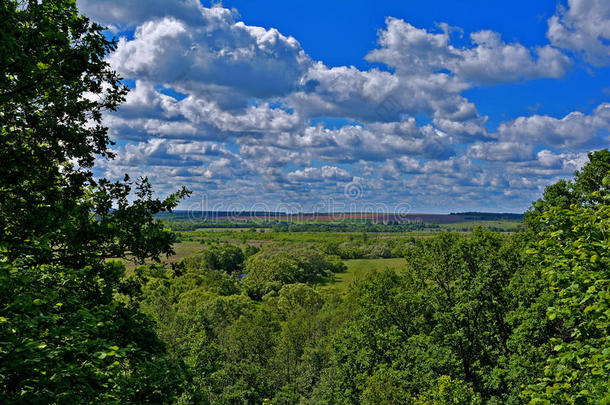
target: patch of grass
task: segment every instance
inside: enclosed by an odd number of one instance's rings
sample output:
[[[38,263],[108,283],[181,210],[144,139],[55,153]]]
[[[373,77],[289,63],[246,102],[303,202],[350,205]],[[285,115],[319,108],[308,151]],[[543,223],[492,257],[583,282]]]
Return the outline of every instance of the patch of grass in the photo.
[[[341,293],[346,292],[349,286],[355,281],[361,280],[365,278],[370,274],[376,271],[383,271],[389,269],[394,270],[399,273],[404,270],[406,266],[406,262],[404,258],[383,258],[379,259],[363,259],[343,260],[347,267],[345,272],[335,274],[333,280],[320,287],[321,290],[330,290]]]
[[[195,253],[205,250],[207,247],[198,242],[182,242],[174,244],[175,255],[169,257],[168,260],[171,262],[177,262],[182,259]]]
[[[188,241],[184,242],[175,243],[173,246],[175,254],[169,257],[161,257],[161,262],[166,263],[175,263],[186,257],[187,257],[203,250],[207,247],[203,245],[198,242],[193,242]],[[137,266],[134,262],[130,261],[124,261],[125,266],[127,274],[131,274]]]

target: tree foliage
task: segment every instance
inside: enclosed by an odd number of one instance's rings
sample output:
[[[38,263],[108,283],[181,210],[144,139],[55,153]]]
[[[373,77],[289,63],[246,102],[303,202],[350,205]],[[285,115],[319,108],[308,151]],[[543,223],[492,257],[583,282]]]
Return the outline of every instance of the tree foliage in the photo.
[[[293,246],[288,249],[284,248],[267,249],[247,259],[244,269],[246,273],[244,284],[247,294],[254,298],[261,299],[265,294],[278,292],[283,285],[297,283],[319,283],[336,272],[344,271],[345,265],[336,257],[327,255],[314,248]]]
[[[78,13],[75,0],[18,1],[8,0],[0,3],[0,67],[0,161],[0,280],[0,403],[171,402],[178,392],[183,379],[181,362],[168,363],[163,345],[156,336],[151,322],[140,316],[135,299],[117,300],[118,296],[132,297],[138,286],[122,281],[124,267],[107,262],[108,257],[127,258],[140,262],[172,253],[173,234],[153,218],[152,214],[173,208],[188,192],[184,189],[161,200],[155,198],[148,180],[115,182],[94,179],[92,169],[96,158],[112,158],[107,128],[102,125],[102,112],[116,110],[127,91],[104,58],[116,44],[106,39],[103,28]]]
[[[610,263],[610,242],[608,233],[610,224],[610,152],[604,150],[589,154],[590,163],[577,173],[573,182],[568,183],[569,207],[556,200],[543,200],[537,204],[543,207],[532,220],[537,221],[539,231],[537,245],[530,251],[539,261],[551,290],[557,297],[554,305],[547,308],[547,317],[559,323],[558,329],[551,337],[553,352],[546,362],[544,376],[539,383],[531,386],[526,394],[535,403],[610,403]]]

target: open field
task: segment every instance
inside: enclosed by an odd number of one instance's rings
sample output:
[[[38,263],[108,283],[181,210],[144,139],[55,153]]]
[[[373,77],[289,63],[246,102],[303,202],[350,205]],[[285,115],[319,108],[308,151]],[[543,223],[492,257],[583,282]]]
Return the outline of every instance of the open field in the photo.
[[[369,275],[374,272],[382,271],[390,269],[399,272],[405,268],[405,258],[383,258],[379,259],[361,259],[343,260],[347,266],[347,270],[342,273],[336,273],[333,280],[319,288],[323,291],[345,292],[353,282],[365,279]]]
[[[470,232],[477,226],[498,231],[513,232],[518,230],[522,225],[522,221],[511,219],[477,220],[465,220],[466,216],[458,215],[426,215],[419,218],[435,218],[446,217],[442,223],[434,228],[425,228],[420,230],[402,231],[379,231],[375,232],[357,231],[301,231],[297,232],[260,227],[246,228],[206,227],[193,230],[177,230],[178,240],[174,245],[175,255],[161,260],[166,263],[175,263],[186,257],[215,245],[227,243],[238,245],[242,247],[247,245],[263,248],[276,245],[307,244],[320,246],[330,244],[338,245],[345,244],[353,244],[361,246],[382,243],[405,243],[412,238],[429,238],[443,231],[456,232]],[[398,262],[394,259],[384,259],[372,258],[355,260],[349,264],[350,268],[348,272],[337,276],[337,282],[341,289],[353,279],[370,270],[383,270],[383,266],[394,268]],[[135,268],[135,264],[126,261],[126,266],[129,272]],[[311,218],[311,223],[320,223],[320,217]],[[167,225],[180,224],[183,219],[177,219]],[[459,218],[459,222],[449,222]]]
[[[169,257],[162,257],[161,260],[164,263],[175,263],[206,248],[205,246],[197,242],[181,242],[179,243],[175,243],[173,247],[175,252],[175,254]],[[135,268],[136,264],[130,261],[125,261],[125,266],[128,273],[132,272]]]

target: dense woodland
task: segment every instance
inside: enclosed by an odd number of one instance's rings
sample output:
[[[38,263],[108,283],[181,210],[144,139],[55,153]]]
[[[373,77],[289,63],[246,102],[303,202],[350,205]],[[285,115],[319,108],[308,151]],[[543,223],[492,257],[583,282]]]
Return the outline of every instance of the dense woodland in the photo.
[[[153,215],[173,209],[189,192],[182,189],[164,199],[156,199],[146,179],[115,181],[94,178],[91,170],[97,157],[112,159],[107,130],[101,123],[102,112],[117,109],[127,90],[103,58],[115,45],[104,36],[103,29],[78,13],[75,2],[67,0],[1,1],[0,84],[0,227],[0,403],[77,404],[97,403],[258,404],[565,404],[610,403],[610,150],[589,153],[589,163],[570,180],[551,184],[525,215],[523,230],[510,234],[481,229],[461,234],[442,232],[428,238],[412,238],[391,247],[391,256],[404,258],[405,272],[381,271],[351,285],[345,293],[319,288],[346,268],[338,245],[297,243],[258,248],[236,244],[215,244],[170,266],[159,261],[171,252],[177,236]],[[135,261],[139,266],[127,272],[123,260]]]

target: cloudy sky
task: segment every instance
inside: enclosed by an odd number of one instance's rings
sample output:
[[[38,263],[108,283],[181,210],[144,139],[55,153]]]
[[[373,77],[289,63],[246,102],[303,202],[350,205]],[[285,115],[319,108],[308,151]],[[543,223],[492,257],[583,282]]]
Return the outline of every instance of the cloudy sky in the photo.
[[[510,2],[418,0],[385,1],[341,0],[235,0],[212,4],[195,0],[79,0],[80,10],[108,27],[108,35],[118,38],[118,48],[108,59],[132,90],[118,112],[105,117],[118,156],[114,161],[98,161],[97,175],[115,178],[127,173],[147,176],[162,194],[186,184],[194,193],[180,208],[302,210],[315,211],[365,209],[438,213],[469,210],[521,212],[540,195],[544,187],[560,178],[568,177],[586,161],[586,151],[607,147],[610,140],[610,1],[604,0],[515,0]]]

